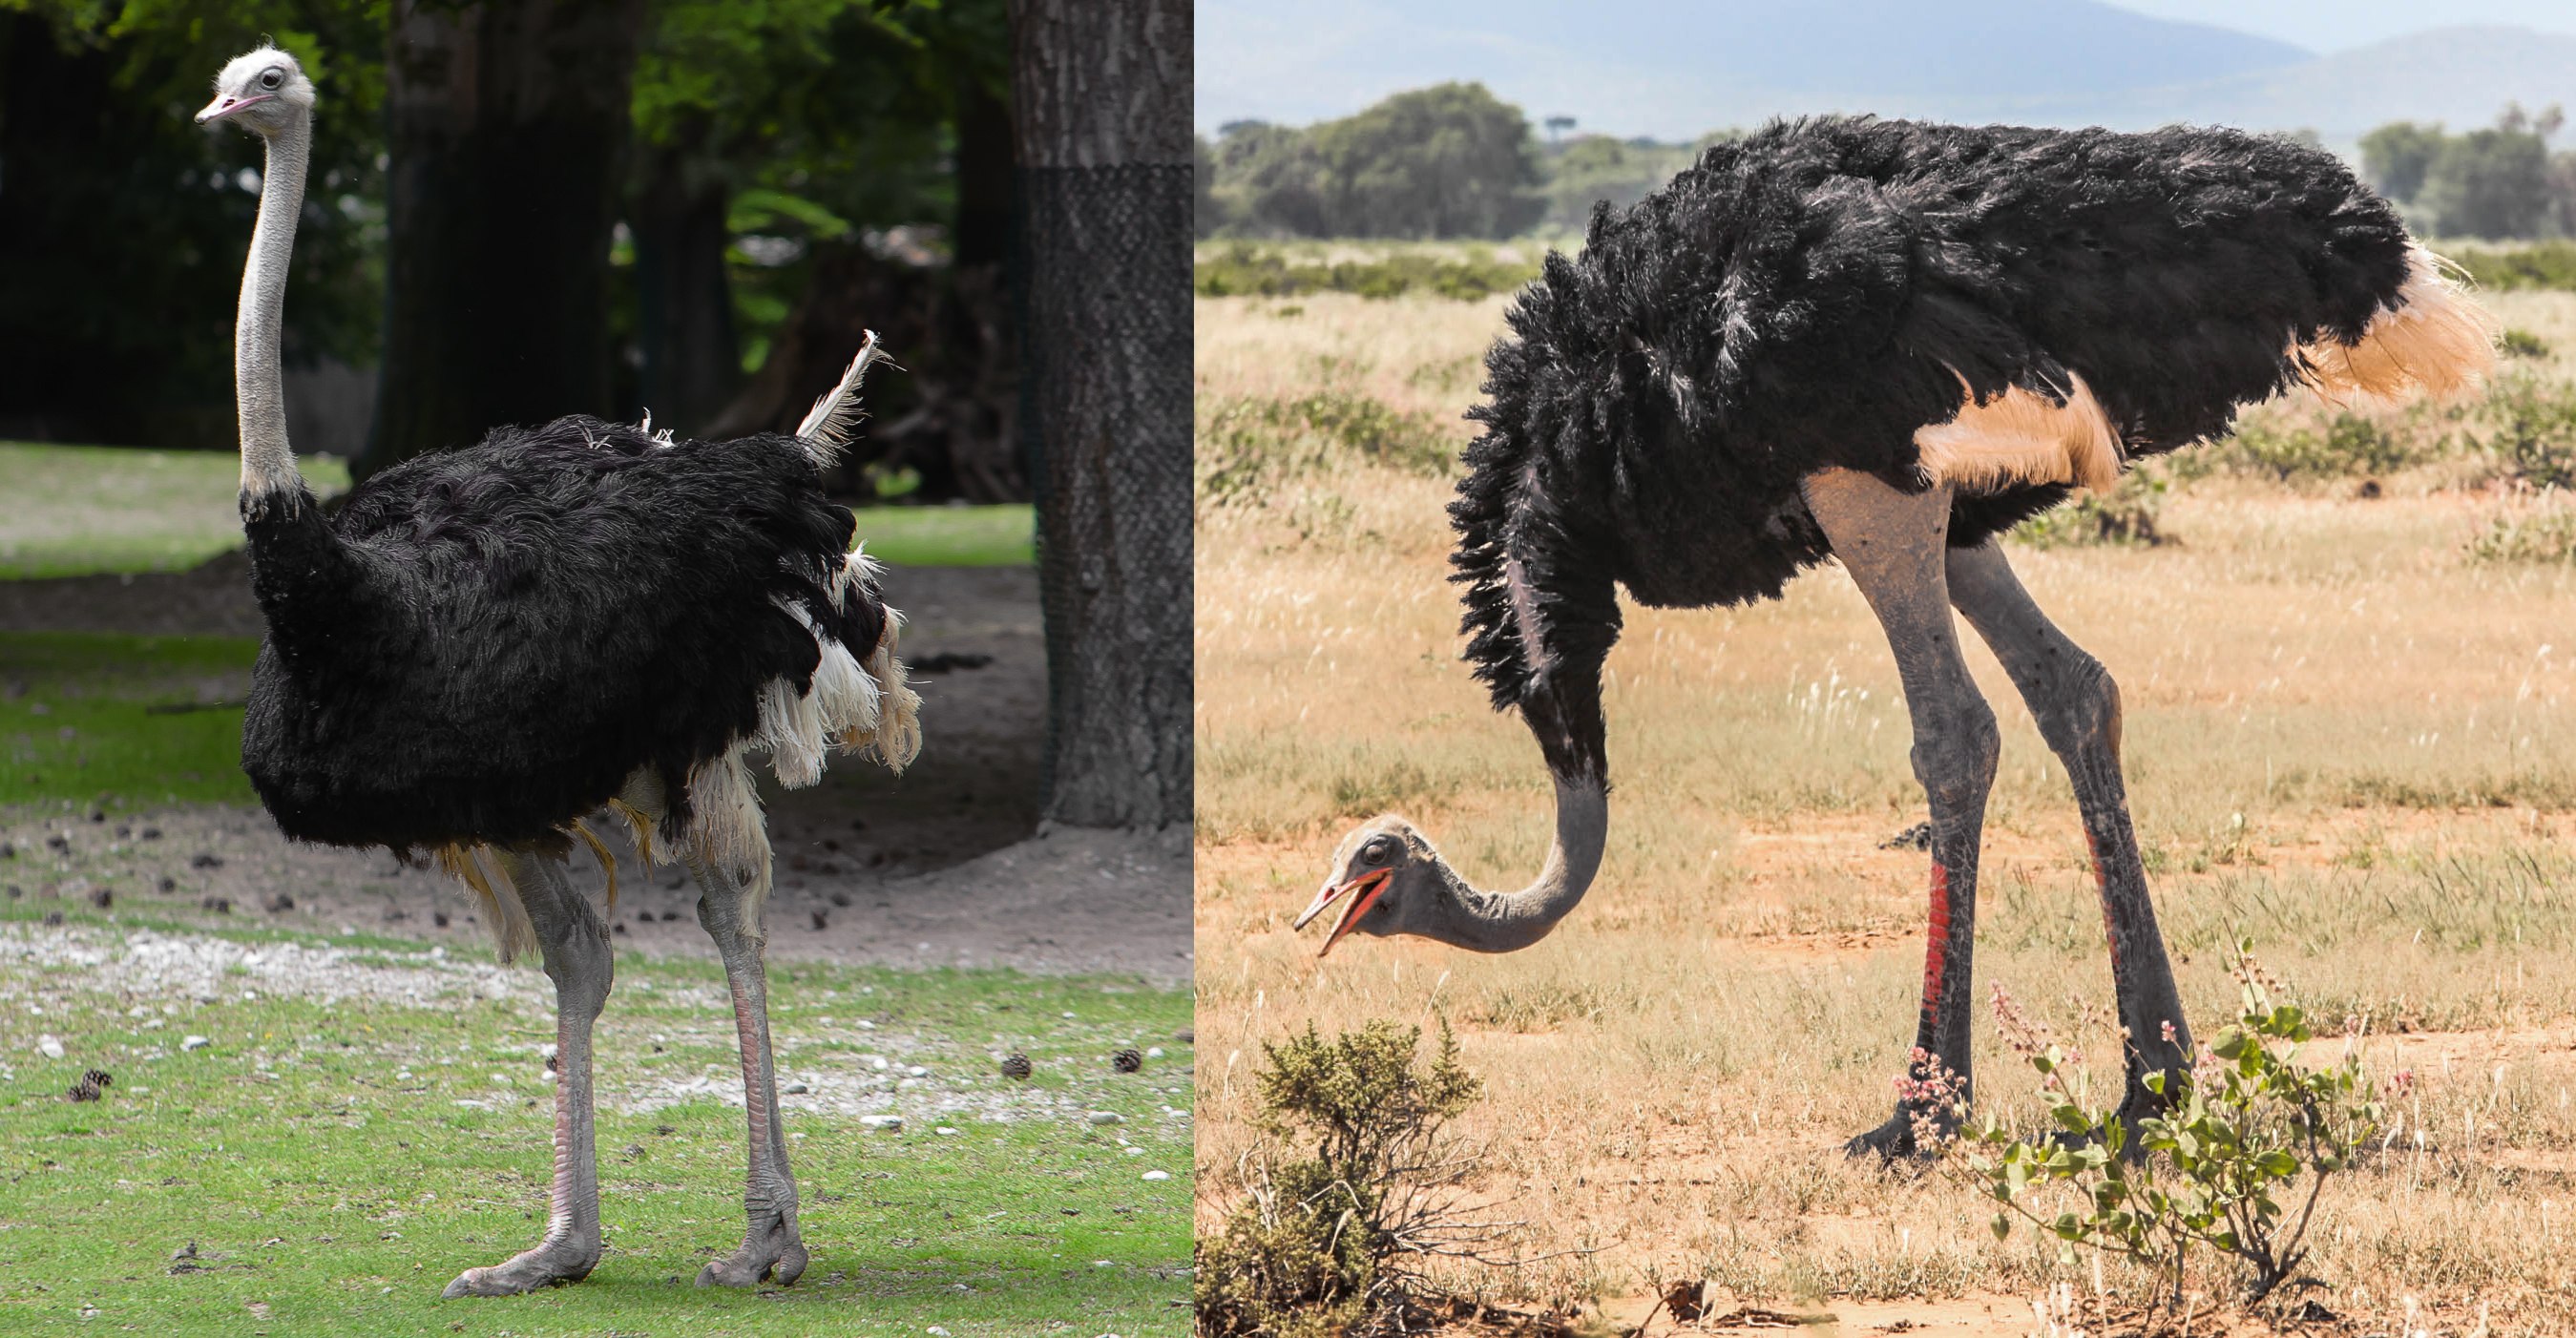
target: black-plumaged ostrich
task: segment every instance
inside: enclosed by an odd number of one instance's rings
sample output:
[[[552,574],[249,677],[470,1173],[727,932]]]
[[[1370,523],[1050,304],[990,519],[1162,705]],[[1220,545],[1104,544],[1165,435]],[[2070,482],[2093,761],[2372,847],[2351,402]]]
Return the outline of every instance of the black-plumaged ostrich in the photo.
[[[793,1282],[807,1262],[777,1102],[767,1018],[762,911],[772,859],[744,754],[766,749],[783,784],[811,784],[828,748],[871,748],[898,770],[918,751],[917,703],[895,654],[899,615],[880,600],[872,564],[851,552],[852,515],[825,499],[821,474],[857,421],[859,379],[877,355],[873,338],[794,435],[699,443],[581,416],[493,432],[477,445],[410,461],[368,478],[326,517],[294,468],[281,398],[280,333],[291,249],[306,178],[315,90],[290,55],[264,48],[228,63],[199,122],[235,121],[266,140],[266,176],[241,294],[236,350],[244,516],[255,594],[268,625],[246,709],[242,762],[265,806],[291,839],[432,852],[480,898],[506,960],[534,945],[556,990],[559,1019],[550,1224],[538,1245],[494,1267],[469,1269],[447,1286],[448,1296],[509,1294],[586,1277],[602,1252],[592,1113],[591,1029],[612,983],[608,926],[564,875],[574,840],[588,844],[615,878],[607,850],[581,820],[604,809],[628,821],[648,862],[659,850],[687,865],[731,986],[744,1072],[750,1143],[745,1241],[701,1272],[699,1283]]]
[[[1471,887],[1412,825],[1389,815],[1364,824],[1336,850],[1330,878],[1297,926],[1348,896],[1331,936],[1413,934],[1488,953],[1528,948],[1577,905],[1601,867],[1608,813],[1600,670],[1621,625],[1616,586],[1649,607],[1725,606],[1773,596],[1803,567],[1839,557],[1883,625],[1900,672],[1931,817],[1928,947],[1917,1054],[1968,1071],[1971,951],[1981,825],[1999,748],[1996,722],[1963,661],[1950,610],[1964,614],[2006,668],[2071,777],[2096,868],[2128,1054],[2128,1109],[2147,1103],[2144,1074],[2186,1063],[2192,1047],[2125,808],[2116,684],[2028,598],[1995,538],[2080,487],[2108,487],[2127,461],[2224,434],[2238,409],[2304,384],[2330,396],[2390,397],[2473,385],[2492,362],[2489,323],[2409,237],[2396,214],[2327,152],[2229,130],[2174,128],[2143,135],[1837,119],[1786,122],[1717,149],[1632,210],[1597,210],[1578,258],[1552,254],[1490,355],[1479,437],[1451,510],[1470,659],[1498,709],[1518,709],[1554,775],[1557,837],[1537,882],[1509,894]],[[1854,1153],[1911,1151],[1913,1114],[1901,1100],[1894,1119],[1851,1143]]]

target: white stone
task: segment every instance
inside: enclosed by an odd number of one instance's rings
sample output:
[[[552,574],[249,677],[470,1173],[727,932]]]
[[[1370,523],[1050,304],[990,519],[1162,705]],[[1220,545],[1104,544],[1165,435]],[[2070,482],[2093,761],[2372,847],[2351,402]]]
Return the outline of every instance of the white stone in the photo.
[[[811,1089],[808,1084],[801,1081],[793,1081],[784,1085],[781,1089],[783,1094],[808,1094]]]
[[[1170,1175],[1167,1171],[1157,1170],[1144,1172],[1141,1179],[1150,1182],[1166,1181],[1170,1179]]]
[[[1165,1051],[1162,1047],[1156,1046],[1147,1049],[1144,1056],[1150,1059],[1159,1059],[1165,1057]]]
[[[900,1116],[888,1115],[863,1116],[859,1122],[866,1129],[889,1132],[901,1131],[904,1122]]]
[[[37,1039],[37,1049],[48,1058],[58,1060],[64,1058],[66,1052],[62,1042],[51,1034],[41,1034]]]
[[[208,1047],[211,1043],[210,1039],[204,1035],[190,1034],[184,1037],[181,1044],[183,1051],[194,1051]]]
[[[1095,1125],[1104,1126],[1123,1124],[1123,1116],[1115,1112],[1107,1111],[1091,1111],[1088,1116],[1089,1122]]]

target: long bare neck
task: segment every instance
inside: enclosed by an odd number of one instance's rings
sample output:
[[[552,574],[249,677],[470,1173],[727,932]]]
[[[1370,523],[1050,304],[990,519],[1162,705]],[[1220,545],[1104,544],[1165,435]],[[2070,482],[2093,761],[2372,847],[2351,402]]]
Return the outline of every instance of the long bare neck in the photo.
[[[297,221],[305,192],[311,137],[309,114],[268,139],[260,205],[240,295],[236,339],[236,381],[242,468],[241,482],[246,508],[263,512],[270,498],[299,495],[301,486],[288,437],[282,382],[282,331],[284,306]]]
[[[1450,885],[1451,896],[1441,899],[1438,920],[1426,930],[1427,936],[1474,951],[1496,953],[1515,951],[1536,943],[1579,904],[1598,873],[1606,840],[1607,812],[1606,785],[1597,775],[1555,776],[1556,834],[1538,879],[1518,892],[1476,890],[1444,863],[1437,868]]]

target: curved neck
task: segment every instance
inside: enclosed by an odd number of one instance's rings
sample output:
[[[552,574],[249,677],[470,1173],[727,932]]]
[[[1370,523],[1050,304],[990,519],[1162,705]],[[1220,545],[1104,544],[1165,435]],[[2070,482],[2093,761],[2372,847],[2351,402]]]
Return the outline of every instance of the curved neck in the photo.
[[[299,496],[302,488],[288,437],[282,382],[282,332],[284,304],[298,216],[305,192],[311,137],[310,116],[302,116],[268,139],[261,200],[239,300],[236,339],[236,381],[244,504],[250,510],[263,512],[265,499],[281,494]]]
[[[1556,834],[1538,879],[1518,892],[1479,891],[1443,864],[1439,868],[1453,895],[1442,899],[1439,922],[1430,928],[1428,936],[1474,951],[1500,954],[1534,945],[1579,904],[1598,873],[1606,841],[1607,809],[1606,785],[1597,774],[1555,774]]]

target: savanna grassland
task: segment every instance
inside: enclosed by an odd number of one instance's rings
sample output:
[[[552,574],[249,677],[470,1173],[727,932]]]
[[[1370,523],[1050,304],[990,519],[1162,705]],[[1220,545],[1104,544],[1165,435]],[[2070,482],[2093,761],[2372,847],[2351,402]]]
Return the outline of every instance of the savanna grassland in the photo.
[[[1486,1094],[1455,1126],[1482,1158],[1469,1186],[1481,1216],[1524,1223],[1508,1251],[1531,1263],[1437,1269],[1460,1291],[1634,1324],[1668,1283],[1703,1278],[1728,1302],[2016,1334],[2032,1327],[2031,1296],[2059,1284],[2140,1295],[2138,1275],[1985,1229],[1994,1207],[1960,1176],[1884,1172],[1839,1150],[1887,1114],[1920,991],[1923,854],[1885,843],[1925,815],[1886,645],[1854,588],[1830,565],[1755,608],[1627,612],[1604,682],[1614,791],[1605,871],[1584,904],[1535,949],[1487,959],[1417,940],[1352,939],[1319,963],[1320,930],[1289,932],[1347,827],[1386,809],[1410,816],[1480,885],[1518,887],[1538,869],[1551,827],[1544,768],[1523,726],[1493,713],[1461,662],[1443,506],[1503,297],[1446,298],[1419,284],[1390,299],[1327,291],[1201,298],[1198,315],[1198,1193],[1202,1233],[1237,1201],[1244,1167],[1271,1149],[1253,1105],[1264,1042],[1381,1019],[1452,1027]],[[2510,290],[2490,296],[2514,352],[2488,398],[2453,408],[2345,414],[2309,401],[2253,411],[2240,438],[2151,469],[2110,499],[2014,540],[2013,560],[2037,599],[2121,681],[2132,806],[2187,1004],[2205,1031],[2235,1008],[2231,945],[2241,939],[2379,1074],[2415,1073],[2384,1150],[2326,1189],[2305,1296],[2359,1331],[2567,1332],[2576,1259],[2576,525],[2551,484],[2576,456],[2576,293]],[[1998,984],[2111,1075],[2119,1052],[2095,891],[2066,778],[1990,654],[1968,651],[2005,732],[1979,897],[1977,997]],[[2034,1075],[2002,1048],[1980,1003],[1980,1104],[2038,1122]],[[2224,1309],[2230,1278],[2213,1266],[2190,1278],[2194,1307]]]

